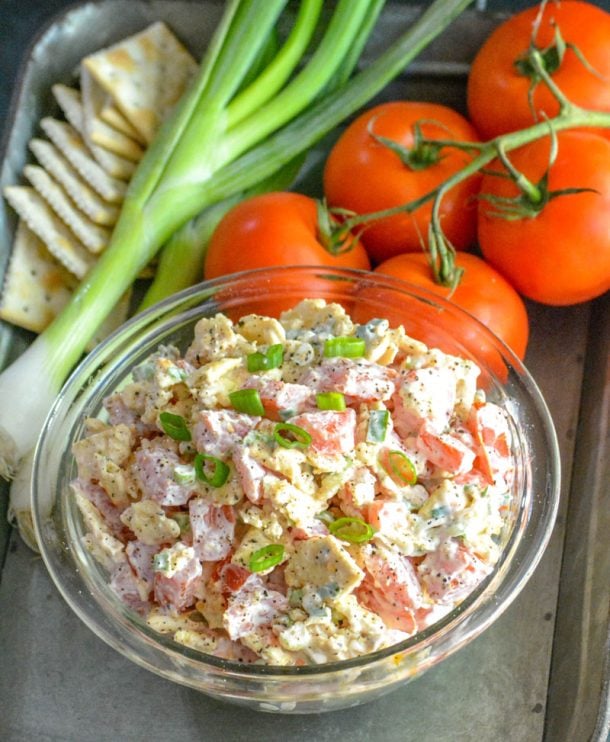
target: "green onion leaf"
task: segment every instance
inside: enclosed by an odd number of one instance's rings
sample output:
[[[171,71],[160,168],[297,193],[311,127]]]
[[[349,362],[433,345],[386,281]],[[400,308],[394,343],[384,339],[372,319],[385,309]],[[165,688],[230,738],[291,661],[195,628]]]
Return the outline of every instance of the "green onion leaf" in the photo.
[[[380,443],[385,440],[389,418],[389,413],[387,409],[381,409],[377,410],[370,410],[369,415],[369,419],[366,438],[367,442]]]
[[[159,416],[159,421],[164,432],[173,439],[179,441],[190,441],[192,437],[185,420],[182,416],[167,412],[162,412]]]
[[[177,366],[170,366],[167,370],[167,375],[173,380],[177,382],[182,382],[186,379],[187,375],[185,370]]]
[[[248,565],[251,572],[262,572],[280,563],[284,556],[284,546],[281,544],[270,544],[255,551],[250,558]]]
[[[352,517],[343,517],[336,520],[328,526],[331,534],[343,540],[353,543],[362,543],[370,540],[374,534],[374,530],[371,525],[358,518]]]
[[[222,486],[227,481],[230,471],[229,467],[226,463],[214,456],[199,453],[195,458],[194,465],[197,478],[211,486],[217,488]],[[212,470],[210,474],[206,473],[206,468],[210,468],[210,464]]]
[[[186,533],[190,528],[190,518],[188,513],[184,512],[177,512],[169,514],[169,517],[173,520],[179,525],[181,534]]]
[[[327,339],[324,345],[324,357],[342,357],[353,358],[364,357],[366,350],[366,345],[364,340],[360,338],[352,336],[338,337]]]
[[[153,560],[153,567],[154,571],[165,572],[168,570],[169,564],[169,557],[167,552],[168,551],[164,550],[154,555]]]
[[[276,442],[281,446],[285,448],[306,448],[312,443],[312,437],[309,432],[298,426],[293,424],[284,422],[276,424],[273,432],[273,436]],[[291,434],[291,437],[286,437],[282,434],[285,432]]]
[[[179,464],[174,467],[173,474],[173,478],[176,483],[181,484],[192,484],[195,480],[196,474],[194,469],[192,466],[184,464]]]
[[[263,404],[258,391],[254,389],[242,389],[229,394],[230,401],[234,409],[240,412],[255,416],[263,416],[265,412]]]
[[[384,465],[384,468],[391,477],[400,484],[413,485],[417,483],[417,472],[413,463],[404,452],[397,450],[391,450],[387,456],[387,465]]]
[[[266,353],[258,352],[251,353],[247,357],[247,368],[249,372],[253,372],[278,368],[282,365],[283,361],[284,346],[281,344],[276,344],[269,347]]]
[[[324,392],[316,394],[316,399],[317,407],[321,410],[327,410],[342,411],[346,409],[346,404],[344,395],[339,392]]]

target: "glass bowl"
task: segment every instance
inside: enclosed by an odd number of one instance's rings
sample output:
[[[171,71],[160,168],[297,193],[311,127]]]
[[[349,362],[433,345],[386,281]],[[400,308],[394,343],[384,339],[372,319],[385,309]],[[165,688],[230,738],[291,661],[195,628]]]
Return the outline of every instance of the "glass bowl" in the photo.
[[[542,396],[524,366],[492,333],[463,311],[425,291],[395,279],[368,272],[312,267],[253,270],[202,283],[170,298],[128,322],[87,357],[68,380],[47,419],[35,453],[33,480],[34,521],[42,555],[52,578],[68,604],[93,632],[127,658],[166,678],[224,700],[262,710],[289,713],[330,711],[371,700],[420,675],[472,640],[498,618],[525,585],[543,553],[553,527],[559,500],[559,455],[554,428]],[[99,415],[103,399],[129,377],[131,370],[162,344],[175,344],[184,351],[198,319],[223,311],[234,319],[247,313],[273,313],[313,296],[339,302],[359,321],[382,316],[403,324],[408,333],[424,341],[431,339],[445,351],[475,359],[483,369],[481,377],[488,399],[502,405],[510,415],[516,471],[513,496],[514,505],[499,561],[493,570],[459,606],[422,632],[395,646],[354,659],[305,667],[278,667],[238,663],[202,654],[150,629],[142,618],[125,607],[108,587],[106,574],[81,544],[84,527],[68,485],[76,472],[70,444],[82,436],[84,418]]]

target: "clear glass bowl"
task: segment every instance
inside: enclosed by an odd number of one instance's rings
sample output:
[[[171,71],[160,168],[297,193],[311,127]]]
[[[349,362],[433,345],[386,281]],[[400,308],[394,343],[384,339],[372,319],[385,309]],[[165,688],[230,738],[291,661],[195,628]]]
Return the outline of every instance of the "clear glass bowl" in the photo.
[[[246,272],[204,283],[173,296],[127,323],[86,358],[68,380],[47,419],[35,455],[33,482],[34,521],[42,555],[53,580],[69,605],[93,632],[129,659],[169,679],[224,700],[263,710],[290,713],[321,712],[352,706],[377,697],[422,674],[480,634],[506,609],[528,580],[543,553],[553,527],[559,499],[559,455],[552,420],[538,388],[519,360],[496,338],[472,317],[429,293],[391,278],[366,272],[312,267],[268,269]],[[500,559],[492,573],[454,610],[424,631],[396,646],[351,660],[297,668],[245,665],[201,654],[151,630],[140,617],[128,610],[109,589],[105,572],[81,545],[84,528],[68,484],[76,473],[70,444],[82,436],[84,418],[98,415],[104,398],[128,378],[132,369],[163,343],[186,348],[197,320],[223,310],[234,319],[248,313],[282,309],[312,295],[343,303],[348,311],[363,321],[375,316],[401,322],[410,334],[425,341],[431,338],[446,351],[473,358],[480,364],[486,394],[509,412],[513,426],[513,453],[516,463],[514,506]],[[467,347],[459,343],[457,323],[467,341]]]

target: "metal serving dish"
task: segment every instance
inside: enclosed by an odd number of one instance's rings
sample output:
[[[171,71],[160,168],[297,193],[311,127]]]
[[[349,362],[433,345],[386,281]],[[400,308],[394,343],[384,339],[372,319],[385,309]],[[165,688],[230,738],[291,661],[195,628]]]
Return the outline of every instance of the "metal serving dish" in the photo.
[[[0,529],[8,543],[0,585],[0,686],[3,690],[0,738],[16,742],[34,734],[41,739],[94,740],[122,738],[162,740],[169,734],[185,739],[200,738],[202,729],[209,739],[250,739],[253,732],[268,739],[328,740],[347,735],[354,740],[442,741],[447,740],[605,740],[610,729],[608,635],[610,556],[605,540],[610,528],[610,425],[610,296],[569,309],[528,305],[533,330],[526,363],[544,393],[559,435],[564,480],[560,515],[551,543],[538,569],[519,599],[493,627],[469,646],[416,681],[370,705],[319,717],[277,719],[226,706],[143,671],[97,641],[69,610],[51,584],[43,565],[3,523]],[[20,181],[21,170],[28,157],[27,142],[36,132],[40,116],[55,112],[50,90],[52,82],[71,82],[81,57],[158,19],[165,19],[196,55],[202,50],[221,11],[222,2],[170,0],[102,0],[73,6],[41,32],[24,60],[3,141],[2,186]],[[466,67],[478,45],[497,21],[491,14],[468,11],[380,96],[389,100],[398,96],[441,101],[463,109]],[[370,50],[382,47],[417,10],[389,2]],[[0,363],[7,363],[32,340],[29,334],[3,324],[0,328]],[[0,271],[6,266],[15,219],[2,202],[0,206]],[[318,182],[315,156],[303,186],[313,190]]]

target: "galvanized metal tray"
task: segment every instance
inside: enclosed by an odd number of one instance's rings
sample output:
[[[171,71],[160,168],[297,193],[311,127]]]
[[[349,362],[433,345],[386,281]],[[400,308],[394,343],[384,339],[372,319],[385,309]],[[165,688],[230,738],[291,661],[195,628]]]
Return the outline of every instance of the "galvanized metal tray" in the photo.
[[[547,552],[527,587],[509,610],[477,640],[416,681],[369,705],[321,716],[277,718],[230,707],[147,673],[100,642],[69,610],[53,586],[42,563],[4,524],[0,527],[0,560],[8,542],[0,584],[0,739],[16,742],[32,737],[42,740],[164,740],[169,736],[180,739],[249,740],[253,735],[271,740],[354,740],[440,742],[495,740],[569,742],[606,739],[610,728],[608,630],[610,595],[610,554],[605,542],[610,529],[610,296],[569,309],[529,305],[532,333],[526,362],[546,397],[558,431],[564,476],[560,516]],[[202,51],[221,10],[222,2],[187,2],[183,0],[101,0],[76,5],[54,20],[35,41],[24,61],[4,135],[0,185],[19,182],[29,139],[36,134],[39,117],[54,112],[50,89],[52,82],[71,82],[81,57],[158,19],[165,19],[196,55]],[[381,98],[407,97],[441,101],[463,110],[465,78],[470,58],[498,19],[488,13],[466,12],[403,76],[385,90]],[[389,3],[368,53],[382,47],[418,12],[399,3]],[[6,364],[31,341],[31,336],[5,324],[0,327],[0,364]],[[0,273],[6,265],[16,220],[0,202]],[[305,178],[304,187],[316,189],[317,178],[315,166]]]

